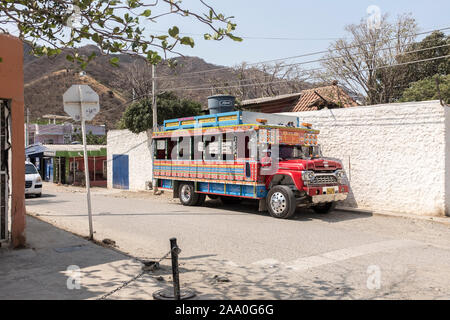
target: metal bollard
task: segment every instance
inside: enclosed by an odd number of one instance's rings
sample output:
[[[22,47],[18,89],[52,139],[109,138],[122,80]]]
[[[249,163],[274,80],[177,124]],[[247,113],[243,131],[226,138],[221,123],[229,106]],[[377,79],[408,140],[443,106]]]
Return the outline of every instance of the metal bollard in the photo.
[[[170,288],[159,290],[153,293],[153,297],[158,300],[184,300],[193,298],[196,296],[195,292],[189,289],[184,289],[182,291],[180,287],[179,276],[178,256],[182,250],[178,247],[176,238],[170,238],[170,249],[172,266],[173,284],[173,290]]]
[[[173,276],[174,298],[176,300],[181,300],[180,286],[179,279],[178,257],[178,256],[181,251],[178,247],[176,238],[171,238],[170,241],[171,249],[172,271]]]

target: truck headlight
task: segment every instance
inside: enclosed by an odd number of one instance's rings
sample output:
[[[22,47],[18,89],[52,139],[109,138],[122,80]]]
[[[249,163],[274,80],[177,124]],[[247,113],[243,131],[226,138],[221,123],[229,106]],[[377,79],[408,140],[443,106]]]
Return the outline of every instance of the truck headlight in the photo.
[[[303,171],[302,173],[302,177],[304,181],[310,181],[314,180],[315,176],[314,172],[312,171]]]
[[[345,181],[346,175],[345,176],[345,171],[341,170],[337,170],[339,171],[335,171],[337,172],[335,173],[336,177],[340,183]]]

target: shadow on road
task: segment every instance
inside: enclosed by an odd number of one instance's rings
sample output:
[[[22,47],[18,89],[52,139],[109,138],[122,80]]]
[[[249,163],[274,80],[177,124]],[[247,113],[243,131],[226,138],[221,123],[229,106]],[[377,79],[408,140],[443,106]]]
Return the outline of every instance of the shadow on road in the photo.
[[[373,214],[369,212],[361,213],[337,210],[333,211],[328,214],[317,214],[312,209],[302,208],[297,208],[295,215],[289,220],[296,221],[302,221],[300,222],[318,220],[335,223],[348,220],[370,218]],[[267,211],[261,212],[258,211],[258,202],[255,200],[245,200],[238,204],[222,204],[220,200],[210,200],[205,202],[205,207],[219,208],[242,213],[253,214],[261,216],[270,217],[270,215]]]

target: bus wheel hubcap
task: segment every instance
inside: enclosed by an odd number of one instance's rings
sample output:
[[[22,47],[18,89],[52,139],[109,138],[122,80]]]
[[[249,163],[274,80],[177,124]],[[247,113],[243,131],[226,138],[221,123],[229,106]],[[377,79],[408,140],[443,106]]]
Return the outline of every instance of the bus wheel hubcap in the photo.
[[[272,210],[277,214],[280,214],[285,210],[286,206],[286,199],[284,195],[280,192],[275,192],[271,197],[270,202]]]
[[[190,200],[191,196],[191,191],[188,185],[184,185],[182,188],[181,196],[183,201],[186,202],[188,202]]]

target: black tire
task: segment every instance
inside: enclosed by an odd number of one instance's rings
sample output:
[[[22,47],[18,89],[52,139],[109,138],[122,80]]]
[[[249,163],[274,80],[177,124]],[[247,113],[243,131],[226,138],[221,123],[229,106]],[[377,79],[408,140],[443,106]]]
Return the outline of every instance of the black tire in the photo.
[[[314,206],[312,208],[316,214],[328,214],[333,210],[334,210],[336,204],[334,203],[336,202],[327,202],[329,203],[325,203]]]
[[[36,198],[40,198],[42,195],[42,193],[37,194],[35,196]]]
[[[228,205],[237,204],[241,202],[242,200],[242,198],[229,196],[220,196],[220,198],[223,204]]]
[[[198,199],[196,205],[197,206],[201,206],[205,203],[206,197],[206,195],[204,194],[199,193],[198,195]]]
[[[181,203],[186,206],[194,206],[198,203],[199,195],[199,194],[195,192],[193,183],[180,183],[179,185],[178,192],[180,193],[178,193],[180,200]]]
[[[283,185],[278,185],[271,188],[268,193],[266,199],[267,208],[271,216],[275,218],[282,219],[287,219],[291,217],[295,212],[297,207],[296,202],[295,196],[291,188],[287,186]]]

